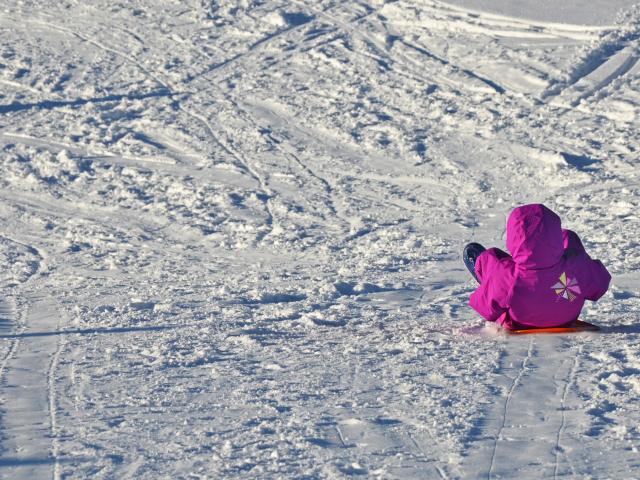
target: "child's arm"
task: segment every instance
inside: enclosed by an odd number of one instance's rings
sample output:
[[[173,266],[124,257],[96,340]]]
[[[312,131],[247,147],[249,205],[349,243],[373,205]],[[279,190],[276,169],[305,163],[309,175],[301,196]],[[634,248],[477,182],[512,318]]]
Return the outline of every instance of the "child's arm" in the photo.
[[[506,283],[504,283],[506,272],[501,271],[505,268],[501,264],[501,259],[509,258],[508,254],[498,249],[492,248],[482,253],[478,258],[476,262],[476,272],[481,283],[479,287],[471,296],[469,303],[474,309],[488,321],[496,321],[504,312],[508,310]]]
[[[493,270],[500,265],[500,260],[507,258],[511,258],[509,254],[495,247],[484,251],[478,257],[475,266],[476,274],[480,283],[483,283],[483,279],[490,276]]]
[[[583,293],[588,300],[597,301],[608,289],[611,278],[611,276],[604,265],[598,260],[593,260],[589,259],[589,267],[590,281],[585,289]]]
[[[573,249],[586,257],[586,275],[590,281],[583,287],[583,294],[585,298],[592,301],[596,301],[607,291],[611,279],[611,275],[600,261],[591,259],[584,247],[579,237],[575,232],[568,230],[563,230],[563,235],[565,250]]]
[[[582,253],[587,253],[578,235],[574,232],[570,230],[564,229],[562,231],[565,250],[572,249],[576,250]]]
[[[504,312],[508,310],[508,307],[502,305],[502,302],[497,299],[491,286],[494,282],[490,280],[487,280],[471,295],[469,305],[488,321],[496,321]]]

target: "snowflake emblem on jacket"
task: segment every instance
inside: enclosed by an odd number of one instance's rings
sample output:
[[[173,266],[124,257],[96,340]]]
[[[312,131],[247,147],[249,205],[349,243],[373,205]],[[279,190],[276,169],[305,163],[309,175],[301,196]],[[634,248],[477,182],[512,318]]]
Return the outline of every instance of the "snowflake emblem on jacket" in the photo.
[[[581,293],[581,290],[576,279],[567,277],[566,272],[563,272],[559,279],[559,282],[555,284],[552,288],[558,296],[558,298],[564,298],[572,302],[577,298],[577,295]]]

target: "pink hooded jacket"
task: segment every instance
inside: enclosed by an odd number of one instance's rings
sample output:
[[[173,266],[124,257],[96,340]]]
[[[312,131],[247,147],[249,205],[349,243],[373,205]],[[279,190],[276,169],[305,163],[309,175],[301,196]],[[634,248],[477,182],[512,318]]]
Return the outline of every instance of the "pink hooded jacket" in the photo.
[[[507,223],[507,246],[511,256],[496,248],[488,249],[477,258],[475,268],[481,286],[470,297],[470,305],[488,321],[496,321],[505,328],[512,329],[522,326],[549,327],[566,324],[578,318],[586,299],[596,301],[607,291],[611,277],[601,262],[590,258],[577,235],[571,231],[562,229],[560,217],[540,203],[517,207],[511,214]]]

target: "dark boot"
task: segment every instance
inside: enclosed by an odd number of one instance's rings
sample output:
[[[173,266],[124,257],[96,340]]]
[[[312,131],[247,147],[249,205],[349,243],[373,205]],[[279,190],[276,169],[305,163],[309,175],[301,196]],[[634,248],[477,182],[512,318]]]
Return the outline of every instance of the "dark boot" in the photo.
[[[466,266],[474,278],[480,283],[475,270],[475,264],[480,254],[486,250],[483,246],[477,243],[470,243],[465,246],[463,253],[463,260]]]

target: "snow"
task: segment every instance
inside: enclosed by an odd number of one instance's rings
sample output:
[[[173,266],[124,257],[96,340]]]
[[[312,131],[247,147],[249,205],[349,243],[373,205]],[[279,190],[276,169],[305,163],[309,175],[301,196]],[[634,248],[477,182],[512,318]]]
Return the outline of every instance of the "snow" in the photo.
[[[631,478],[639,476],[640,420],[640,286],[638,249],[640,68],[638,50],[640,8],[632,1],[507,2],[503,1],[228,1],[34,2],[6,0],[1,7],[0,96],[0,478],[55,478]],[[459,257],[468,240],[504,247],[505,219],[515,205],[544,201],[614,274],[609,293],[584,309],[582,319],[602,325],[602,333],[511,338],[486,325],[466,304],[474,285]]]
[[[560,3],[552,0],[540,0],[533,2],[522,0],[447,0],[441,3],[463,7],[463,11],[469,11],[488,14],[498,14],[508,16],[512,18],[523,19],[533,22],[567,23],[581,26],[590,27],[615,24],[618,15],[621,11],[633,6],[637,3],[630,0],[574,0]]]

